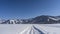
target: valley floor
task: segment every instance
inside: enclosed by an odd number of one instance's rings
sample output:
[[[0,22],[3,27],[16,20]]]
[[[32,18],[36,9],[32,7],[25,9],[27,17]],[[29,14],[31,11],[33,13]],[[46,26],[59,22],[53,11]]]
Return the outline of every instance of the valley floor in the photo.
[[[40,34],[60,34],[60,24],[0,24],[0,34],[37,34],[35,33]]]

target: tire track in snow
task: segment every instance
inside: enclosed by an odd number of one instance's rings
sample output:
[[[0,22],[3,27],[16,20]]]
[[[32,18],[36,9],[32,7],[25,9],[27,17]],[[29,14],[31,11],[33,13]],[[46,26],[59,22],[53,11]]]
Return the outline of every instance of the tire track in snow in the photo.
[[[33,24],[31,27],[28,27],[19,34],[43,34],[45,33],[40,30],[41,29],[36,28]]]

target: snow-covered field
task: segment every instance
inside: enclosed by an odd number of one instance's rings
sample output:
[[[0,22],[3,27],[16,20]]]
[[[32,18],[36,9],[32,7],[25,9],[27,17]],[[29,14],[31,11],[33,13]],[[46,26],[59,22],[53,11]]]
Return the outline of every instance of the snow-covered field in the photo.
[[[60,34],[60,24],[0,24],[0,34]]]

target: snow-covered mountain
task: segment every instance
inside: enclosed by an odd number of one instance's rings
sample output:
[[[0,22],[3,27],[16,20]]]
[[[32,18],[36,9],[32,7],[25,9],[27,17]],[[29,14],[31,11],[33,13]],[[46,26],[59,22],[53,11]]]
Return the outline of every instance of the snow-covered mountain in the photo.
[[[34,18],[26,19],[14,19],[2,20],[1,18],[0,23],[1,24],[53,24],[57,23],[55,24],[60,23],[60,17],[58,16],[52,16],[44,15],[40,15],[42,16],[38,16]]]
[[[60,17],[58,18],[57,16],[53,16],[43,15],[41,16],[35,17],[32,21],[32,23],[34,23],[38,24],[36,23],[41,24],[51,24],[56,23],[60,23]]]

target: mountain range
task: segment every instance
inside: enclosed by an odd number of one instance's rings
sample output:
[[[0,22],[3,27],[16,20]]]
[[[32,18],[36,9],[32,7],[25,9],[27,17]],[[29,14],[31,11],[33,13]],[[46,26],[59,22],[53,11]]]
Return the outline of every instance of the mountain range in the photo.
[[[38,16],[34,18],[24,19],[10,19],[6,20],[0,19],[0,24],[59,24],[60,22],[60,16],[52,16],[44,15],[40,15],[42,16]]]

